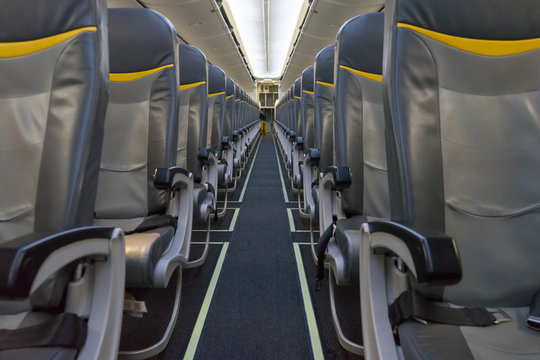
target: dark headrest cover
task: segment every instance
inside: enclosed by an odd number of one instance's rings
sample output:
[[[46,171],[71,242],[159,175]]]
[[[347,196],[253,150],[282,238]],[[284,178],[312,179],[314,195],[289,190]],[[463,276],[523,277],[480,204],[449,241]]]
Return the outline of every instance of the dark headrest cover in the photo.
[[[293,96],[298,97],[302,96],[301,95],[301,78],[297,78],[294,83]]]
[[[226,79],[225,73],[220,67],[213,65],[209,65],[208,70],[208,93],[213,94],[223,92],[225,91],[226,82],[225,77]]]
[[[235,91],[234,92],[235,87],[235,83],[234,82],[231,78],[227,76],[226,79],[226,96],[234,95]]]
[[[101,0],[43,0],[39,1],[33,0],[0,0],[0,42],[13,42],[34,40],[62,33],[82,27],[93,26],[97,26],[102,15],[99,12]]]
[[[540,2],[535,0],[430,0],[396,0],[397,21],[408,24],[417,26],[449,35],[478,39],[495,40],[514,40],[534,38],[540,37]]]
[[[314,67],[312,66],[307,67],[302,73],[301,82],[302,90],[311,91],[312,93],[314,86]]]
[[[382,74],[383,39],[384,27],[384,17],[383,13],[370,13],[357,16],[347,21],[341,28],[338,33],[336,41],[336,55],[337,66],[341,65],[365,72],[377,74]]]
[[[333,84],[334,80],[334,45],[329,45],[321,50],[316,56],[315,61],[314,69],[315,77],[315,81],[319,81],[327,83]]]
[[[160,14],[152,10],[140,8],[118,8],[109,10],[109,47],[110,73],[122,73],[137,72],[156,68],[162,66],[175,63],[174,55],[176,40],[176,31],[170,22]]]
[[[180,78],[180,84],[183,85],[197,83],[203,81],[207,81],[207,61],[206,57],[199,49],[192,45],[180,44],[179,47],[179,56]]]

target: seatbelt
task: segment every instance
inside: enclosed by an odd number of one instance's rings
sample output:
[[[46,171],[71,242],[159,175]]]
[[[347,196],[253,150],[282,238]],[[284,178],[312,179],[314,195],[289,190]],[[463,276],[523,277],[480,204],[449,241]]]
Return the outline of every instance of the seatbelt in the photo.
[[[37,325],[11,330],[0,330],[0,350],[18,349],[40,347],[61,347],[78,349],[82,348],[85,343],[87,335],[87,323],[82,319],[76,315],[71,313],[62,313]]]
[[[317,262],[317,270],[315,290],[318,292],[321,288],[321,284],[324,277],[324,263],[325,255],[328,244],[334,233],[335,225],[335,219],[333,219],[333,223],[326,229],[317,242],[316,248]]]
[[[170,215],[159,215],[157,216],[152,216],[144,220],[137,228],[130,232],[126,232],[126,234],[139,233],[147,231],[166,226],[173,226],[176,231],[178,219]]]
[[[504,322],[511,321],[511,318],[499,309],[489,310],[481,307],[461,308],[451,308],[440,303],[429,300],[415,290],[408,290],[401,294],[389,307],[388,311],[389,319],[393,329],[395,329],[403,322],[409,320],[415,320],[424,323],[431,322],[451,325],[484,327],[498,324]]]

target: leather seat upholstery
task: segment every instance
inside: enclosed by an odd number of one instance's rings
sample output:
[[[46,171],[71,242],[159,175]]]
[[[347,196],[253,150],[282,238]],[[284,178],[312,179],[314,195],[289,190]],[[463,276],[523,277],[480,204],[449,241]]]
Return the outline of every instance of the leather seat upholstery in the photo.
[[[479,327],[428,324],[421,326],[409,320],[398,327],[405,359],[441,358],[484,359],[536,359],[540,357],[540,333],[526,327],[525,321],[533,295],[540,289],[540,270],[538,266],[540,218],[538,209],[540,152],[539,103],[540,3],[532,1],[470,0],[442,1],[392,0],[386,3],[388,45],[384,89],[389,147],[390,189],[392,196],[392,217],[420,233],[444,233],[454,240],[460,255],[462,278],[457,284],[445,286],[411,286],[429,298],[461,306],[480,306],[502,308],[513,319],[497,326]]]
[[[224,123],[225,115],[226,81],[226,77],[224,71],[216,65],[209,65],[208,70],[208,126],[209,132],[207,146],[217,153],[220,149],[222,134],[222,124]]]
[[[357,16],[346,22],[338,32],[335,48],[335,92],[334,115],[335,153],[336,166],[349,167],[352,177],[352,185],[347,189],[342,190],[341,202],[343,211],[348,218],[366,217],[383,218],[390,218],[390,208],[386,160],[385,129],[382,98],[383,13],[371,13]],[[345,267],[353,272],[336,275],[357,283],[358,278],[359,234],[361,223],[354,229],[340,222],[350,222],[350,219],[338,219],[335,238],[346,263],[353,262]]]
[[[156,168],[167,168],[176,164],[178,91],[178,63],[176,50],[177,39],[174,27],[159,13],[145,9],[109,9],[109,37],[111,73],[110,98],[105,125],[105,133],[97,199],[95,208],[96,224],[115,225],[135,234],[126,236],[126,286],[152,287],[154,265],[171,242],[174,235],[174,228],[169,225],[138,233],[137,227],[155,217],[164,216],[170,193],[154,188],[153,175]]]

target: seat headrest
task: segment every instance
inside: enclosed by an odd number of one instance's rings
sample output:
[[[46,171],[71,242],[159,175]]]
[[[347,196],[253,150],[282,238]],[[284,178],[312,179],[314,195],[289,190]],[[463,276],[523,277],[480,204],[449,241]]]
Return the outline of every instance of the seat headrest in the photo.
[[[315,81],[323,82],[329,84],[334,84],[334,45],[329,45],[321,50],[316,56],[315,59],[314,71]]]
[[[416,26],[448,35],[477,39],[490,40],[520,40],[540,37],[540,3],[536,0],[454,0],[450,1],[444,0],[432,0],[428,1],[420,0],[395,1],[395,12],[397,22]]]
[[[238,100],[240,98],[241,90],[240,86],[236,83],[234,83],[234,90],[235,96]]]
[[[19,0],[15,1],[2,1],[0,15],[0,42],[15,42],[35,40],[63,33],[80,28],[92,26],[96,26],[102,22],[100,20],[103,15],[98,12],[100,0],[58,0],[36,1],[26,1]]]
[[[208,70],[208,94],[215,94],[225,92],[226,84],[226,76],[224,71],[219,67],[215,65],[209,65]]]
[[[337,36],[335,46],[336,58],[339,63],[334,65],[348,67],[352,69],[375,74],[382,74],[383,39],[384,29],[384,17],[383,13],[371,13],[359,15],[347,21],[340,29]],[[369,48],[369,52],[364,50]]]
[[[227,75],[226,80],[226,95],[227,97],[235,94],[235,84],[233,80],[229,77]]]
[[[179,56],[180,78],[180,84],[183,85],[192,84],[200,82],[207,81],[208,72],[207,67],[207,59],[203,52],[194,46],[183,44],[179,44]]]
[[[314,67],[312,66],[308,66],[302,73],[301,79],[301,83],[302,91],[306,91],[313,92],[314,86]]]
[[[164,16],[150,9],[138,8],[117,8],[108,10],[109,22],[109,43],[110,73],[140,72],[175,63],[175,46],[177,41],[175,28]]]
[[[297,78],[294,83],[293,94],[294,97],[300,97],[301,95],[301,78]]]

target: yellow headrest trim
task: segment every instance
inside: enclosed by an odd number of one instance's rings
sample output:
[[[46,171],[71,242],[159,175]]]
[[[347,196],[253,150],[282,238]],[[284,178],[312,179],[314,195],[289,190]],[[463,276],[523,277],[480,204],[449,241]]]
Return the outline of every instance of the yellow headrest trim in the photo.
[[[536,38],[520,40],[490,40],[476,39],[447,35],[412,25],[398,22],[397,27],[408,29],[416,32],[437,41],[458,49],[480,55],[489,56],[504,56],[513,55],[526,52],[540,48],[540,38]]]
[[[200,81],[202,82],[192,83],[188,84],[180,85],[180,91],[195,87],[202,85],[206,83],[205,81]]]
[[[217,92],[219,93],[208,94],[208,97],[212,97],[225,94],[225,92]]]
[[[314,94],[314,92],[312,91],[304,90],[302,91],[308,94]]]
[[[324,82],[320,81],[316,81],[316,83],[321,85],[330,87],[334,87],[334,84]]]
[[[0,58],[7,58],[28,55],[48,48],[74,37],[79,34],[85,32],[97,32],[97,26],[89,26],[76,29],[55,35],[39,39],[27,41],[15,42],[10,42],[0,43]]]
[[[348,67],[344,66],[345,65],[340,65],[340,68],[344,69],[356,74],[374,81],[381,82],[382,82],[382,75],[371,73],[365,72]]]
[[[230,95],[225,98],[228,99],[234,96],[235,95]]]
[[[173,64],[169,64],[160,67],[143,71],[138,72],[124,73],[110,73],[109,77],[111,82],[124,82],[136,80],[155,73],[160,71],[166,68],[170,68],[174,66]]]

